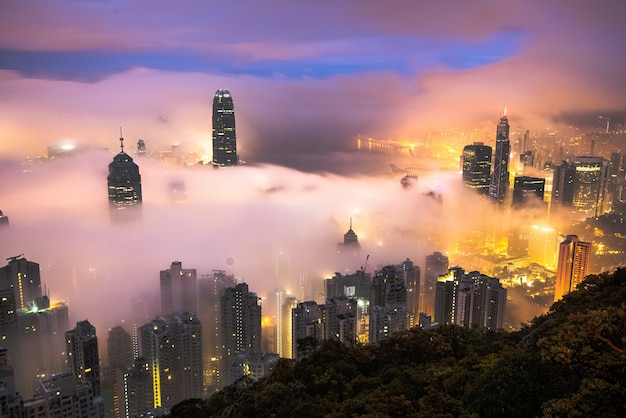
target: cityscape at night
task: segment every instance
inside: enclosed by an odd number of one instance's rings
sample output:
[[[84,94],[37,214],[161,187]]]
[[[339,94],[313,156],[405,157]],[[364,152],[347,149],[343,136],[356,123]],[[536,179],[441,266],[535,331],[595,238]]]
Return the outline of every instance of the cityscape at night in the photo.
[[[398,333],[452,326],[489,332],[518,333],[573,291],[589,275],[609,274],[626,265],[626,47],[625,4],[619,1],[555,1],[540,5],[504,2],[348,1],[337,4],[273,1],[235,3],[95,0],[91,1],[46,0],[39,2],[3,2],[0,13],[0,257],[0,414],[11,417],[133,417],[162,415],[186,399],[208,399],[244,377],[259,382],[284,359],[303,360],[323,341],[338,341],[347,346],[378,346]]]

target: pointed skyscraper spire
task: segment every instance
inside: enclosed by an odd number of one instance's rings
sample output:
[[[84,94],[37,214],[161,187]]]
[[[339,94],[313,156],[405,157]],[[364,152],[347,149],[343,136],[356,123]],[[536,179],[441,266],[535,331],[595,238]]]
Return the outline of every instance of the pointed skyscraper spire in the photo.
[[[124,152],[124,146],[123,142],[124,140],[122,132],[122,127],[120,127],[120,142],[121,152]]]

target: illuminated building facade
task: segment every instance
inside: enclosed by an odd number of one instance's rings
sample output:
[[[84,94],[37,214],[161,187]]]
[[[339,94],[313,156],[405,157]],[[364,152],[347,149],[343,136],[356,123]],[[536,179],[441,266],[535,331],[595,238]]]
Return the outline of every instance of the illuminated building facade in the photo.
[[[87,382],[78,379],[70,372],[67,371],[52,375],[49,379],[41,380],[35,397],[24,401],[24,416],[29,417],[70,417],[105,418],[104,403],[102,398],[94,394],[91,385]]]
[[[492,148],[481,142],[475,142],[471,145],[466,145],[463,150],[462,159],[462,176],[464,184],[471,189],[475,190],[479,194],[487,196],[489,193],[491,178]]]
[[[600,157],[583,157],[574,157],[572,162],[576,170],[575,185],[572,204],[579,212],[592,216],[601,216],[605,211],[604,205],[605,201],[608,175],[608,162],[604,159]]]
[[[97,337],[95,327],[87,320],[77,322],[76,327],[72,330],[66,331],[65,335],[66,347],[66,356],[68,365],[70,370],[78,380],[90,383],[94,396],[99,396],[101,391],[100,368],[100,362]]]
[[[236,356],[231,366],[229,377],[229,381],[234,382],[244,376],[248,376],[252,381],[257,381],[262,378],[269,376],[274,366],[280,358],[280,357],[277,353],[242,353]]]
[[[439,276],[447,273],[449,265],[448,257],[439,252],[435,252],[425,258],[425,268],[424,281],[420,301],[422,306],[419,312],[423,312],[434,317],[435,315],[435,298],[437,279]]]
[[[501,117],[497,127],[496,138],[496,145],[493,163],[493,172],[491,176],[489,194],[492,201],[500,206],[504,204],[509,184],[509,172],[508,167],[510,155],[509,126],[508,119],[506,114]]]
[[[532,261],[551,269],[556,267],[557,232],[554,228],[536,225],[534,225],[529,229],[528,254]]]
[[[65,369],[65,332],[70,328],[69,321],[69,310],[67,305],[63,303],[50,303],[48,296],[42,296],[34,301],[30,302],[26,308],[19,309],[17,313],[17,331],[13,342],[9,345],[12,349],[13,353],[12,357],[18,379],[18,387],[21,393],[27,393],[38,384],[39,379]]]
[[[222,342],[222,376],[227,376],[232,362],[236,355],[244,351],[251,353],[261,352],[261,306],[256,293],[250,292],[247,283],[240,283],[232,287],[227,288],[222,291],[220,303],[221,310]],[[217,385],[222,387],[228,383],[220,380]]]
[[[404,280],[397,276],[396,266],[389,265],[384,267],[372,278],[372,282],[370,304],[369,343],[375,343],[384,339],[396,332],[407,329],[407,290],[404,283]]]
[[[609,175],[609,166],[608,161],[600,157],[578,156],[572,158],[571,162],[564,162],[559,166],[555,168],[553,182],[553,197],[552,202],[562,206],[571,207],[572,211],[587,217],[597,217],[603,215],[609,208],[605,208]]]
[[[161,407],[170,408],[174,405],[186,399],[193,398],[202,398],[203,386],[202,326],[194,313],[185,312],[178,316],[173,316],[166,319],[158,318],[140,327],[141,356],[145,358],[152,381],[152,400],[154,408]]]
[[[217,167],[234,166],[238,164],[235,122],[234,106],[232,97],[229,91],[224,89],[219,89],[215,94],[213,102],[212,136],[213,154],[212,164]]]
[[[113,398],[113,412],[116,418],[126,417],[125,403],[124,376],[129,371],[133,364],[133,353],[131,337],[125,329],[119,325],[109,330],[107,342],[108,368]]]
[[[545,179],[536,177],[526,176],[516,176],[514,180],[514,185],[512,201],[512,208],[521,208],[530,205],[534,202],[543,202],[545,186]]]
[[[123,384],[124,390],[124,408],[128,417],[137,417],[146,412],[154,408],[153,403],[153,383],[152,374],[150,370],[150,365],[143,356],[135,359],[133,366],[124,376]]]
[[[224,289],[236,286],[236,280],[232,274],[227,274],[222,270],[215,270],[211,275],[203,275],[198,282],[198,307],[199,311],[198,316],[203,328],[202,338],[203,340],[204,374],[205,388],[214,388],[218,385],[222,354],[222,341],[221,310],[220,306],[221,300],[221,294]]]
[[[357,300],[343,295],[327,299],[325,304],[319,305],[313,301],[307,301],[299,303],[291,310],[292,320],[292,358],[297,359],[302,357],[310,347],[302,344],[306,337],[309,342],[313,341],[317,343],[323,340],[337,340],[349,345],[354,344],[357,340],[356,328]]]
[[[577,235],[567,235],[566,239],[559,245],[558,261],[554,297],[554,301],[558,301],[566,294],[574,290],[578,283],[582,282],[589,273],[589,268],[591,253],[591,243],[580,241]]]
[[[503,328],[506,309],[507,292],[498,279],[484,275],[476,271],[465,273],[462,268],[456,267],[450,269],[448,274],[440,276],[437,283],[436,312],[435,320],[440,323],[453,323],[467,328],[476,327],[483,329],[495,330]]]
[[[138,166],[128,154],[124,152],[123,137],[120,137],[120,144],[121,151],[113,159],[109,166],[109,173],[107,178],[108,188],[108,195],[109,205],[115,220],[126,219],[116,212],[127,210],[138,212],[142,202],[142,195],[141,178]]]
[[[42,296],[39,264],[27,260],[22,255],[8,258],[9,263],[0,269],[0,289],[12,289],[15,301],[14,313],[21,308],[25,308],[29,302],[33,301]],[[0,315],[5,315],[5,311]]]
[[[182,269],[182,263],[179,261],[173,261],[169,270],[160,271],[161,310],[163,314],[170,314],[174,313],[179,314],[186,311],[196,313],[198,312],[197,277],[196,269]]]

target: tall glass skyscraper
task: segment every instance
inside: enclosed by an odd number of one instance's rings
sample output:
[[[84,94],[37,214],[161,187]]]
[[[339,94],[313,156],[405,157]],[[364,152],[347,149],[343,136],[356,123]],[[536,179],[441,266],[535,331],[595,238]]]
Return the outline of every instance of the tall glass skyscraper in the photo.
[[[493,172],[491,178],[489,194],[492,201],[503,206],[507,191],[509,180],[509,176],[508,165],[510,154],[509,127],[508,119],[506,114],[501,117],[497,127],[496,142],[496,146],[493,164]]]
[[[121,151],[113,159],[109,166],[109,174],[107,178],[109,205],[111,209],[116,211],[133,207],[140,207],[142,200],[141,178],[138,166],[129,155],[124,152],[123,137],[120,137],[120,144]]]
[[[488,195],[490,186],[490,178],[492,154],[492,148],[480,142],[475,142],[471,145],[465,145],[462,156],[463,160],[463,171],[462,175],[465,185],[482,195]]]
[[[217,167],[229,166],[233,166],[238,164],[236,141],[234,106],[232,96],[228,90],[220,89],[215,93],[213,104],[212,134],[213,148],[213,155],[212,164]]]

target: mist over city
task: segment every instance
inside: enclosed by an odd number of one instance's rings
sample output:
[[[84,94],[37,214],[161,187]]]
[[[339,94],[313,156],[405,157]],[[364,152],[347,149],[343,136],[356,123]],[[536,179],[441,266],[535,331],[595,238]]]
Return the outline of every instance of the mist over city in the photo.
[[[442,252],[449,264],[497,279],[506,291],[506,312],[499,327],[512,332],[548,310],[562,290],[557,256],[565,241],[586,244],[585,274],[609,272],[626,263],[624,230],[626,139],[626,47],[625,4],[616,0],[593,6],[584,1],[556,1],[541,5],[507,2],[347,1],[340,4],[304,4],[278,0],[224,4],[189,1],[47,1],[0,5],[0,224],[0,256],[10,262],[22,258],[40,265],[42,295],[68,306],[70,326],[87,319],[97,330],[103,366],[107,365],[106,341],[109,330],[120,325],[129,332],[162,314],[160,274],[176,262],[206,278],[223,271],[258,295],[263,317],[280,323],[276,293],[323,305],[328,297],[324,280],[337,275],[377,275],[385,267],[411,260],[422,272],[415,291],[420,298],[410,323],[418,325],[418,307],[433,316],[435,289],[425,290],[426,257]],[[115,201],[112,165],[122,155],[137,164],[141,183],[132,201]],[[467,179],[468,146],[489,148],[486,185]],[[597,170],[603,170],[594,184],[595,200],[566,188],[568,172]],[[234,117],[216,138],[216,103],[222,95],[231,101],[218,111]],[[513,192],[519,179],[541,181],[540,189],[523,189],[523,200]],[[119,222],[115,215],[136,204],[141,208],[135,218]],[[494,191],[494,178],[504,160],[504,192]],[[220,387],[212,376],[204,381],[205,393]],[[358,236],[358,250],[347,250],[349,233]],[[280,352],[280,337],[263,329]],[[504,141],[510,149],[497,161]]]

